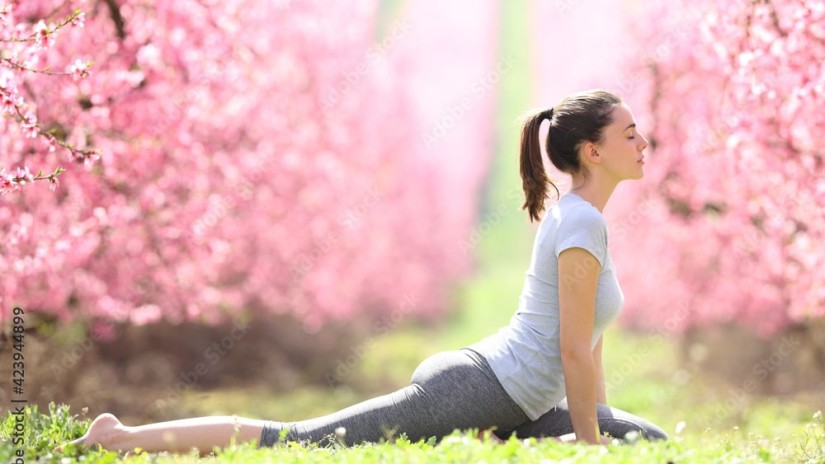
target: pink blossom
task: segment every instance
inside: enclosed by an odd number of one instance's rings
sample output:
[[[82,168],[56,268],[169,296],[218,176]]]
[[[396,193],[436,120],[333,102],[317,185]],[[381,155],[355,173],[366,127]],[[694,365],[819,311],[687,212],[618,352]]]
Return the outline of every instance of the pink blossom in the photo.
[[[24,131],[25,136],[29,138],[34,138],[38,136],[39,132],[39,128],[37,124],[37,117],[32,113],[27,113],[24,117],[21,127]]]
[[[83,28],[85,23],[85,13],[81,11],[74,17],[73,18],[71,22],[71,25],[78,28]]]
[[[43,20],[39,20],[36,24],[33,29],[34,36],[35,40],[35,45],[37,49],[44,48],[44,41],[46,42],[46,46],[50,46],[51,44],[49,39],[50,35],[50,29]]]
[[[136,325],[142,325],[156,322],[162,319],[163,314],[161,308],[154,304],[144,304],[134,309],[130,315],[130,322]]]
[[[629,239],[616,243],[614,256],[628,298],[624,321],[639,327],[680,330],[725,322],[741,323],[767,335],[787,325],[825,316],[825,299],[822,294],[824,250],[810,245],[825,242],[825,225],[821,211],[825,196],[818,188],[825,142],[811,135],[825,132],[825,95],[813,90],[822,77],[821,57],[825,55],[825,43],[809,33],[825,18],[815,16],[804,3],[785,2],[732,6],[722,1],[680,1],[650,4],[633,23],[652,25],[635,31],[637,44],[668,43],[671,54],[636,57],[625,62],[626,72],[639,76],[622,97],[632,102],[637,118],[649,121],[647,135],[658,142],[643,179],[613,211],[615,222],[637,217],[633,226],[644,233],[644,240]],[[641,200],[656,202],[656,214],[633,215]],[[684,37],[674,37],[673,30],[684,30]],[[776,23],[768,9],[775,9]]]
[[[6,92],[4,88],[1,96],[2,100],[3,113],[10,113],[15,111],[15,102],[11,94]]]
[[[88,63],[81,60],[77,59],[74,63],[67,68],[67,72],[72,73],[74,80],[79,80],[85,78],[89,76]]]
[[[30,172],[28,166],[24,167],[18,167],[16,173],[13,177],[14,182],[20,185],[24,185],[34,181],[34,176]]]
[[[14,82],[34,90],[18,110],[37,117],[22,123],[43,129],[35,139],[25,137],[16,115],[0,131],[0,165],[7,166],[22,158],[55,188],[54,168],[66,162],[57,193],[28,184],[18,193],[26,199],[0,210],[0,243],[19,242],[2,250],[0,285],[6,298],[66,320],[77,315],[96,322],[151,323],[159,317],[172,322],[190,319],[213,321],[246,309],[290,314],[315,328],[328,320],[402,308],[416,314],[436,314],[448,309],[450,284],[470,271],[470,257],[461,246],[473,232],[477,195],[483,184],[491,144],[478,134],[491,133],[496,86],[484,86],[482,93],[469,93],[468,83],[476,83],[496,67],[495,2],[484,2],[467,18],[465,7],[438,7],[434,1],[416,2],[405,14],[435,29],[391,25],[389,38],[376,45],[377,1],[341,3],[171,0],[114,2],[126,19],[124,31],[118,31],[108,7],[87,9],[83,29],[58,26],[64,22],[40,17],[65,3],[58,0],[32,0],[15,4],[19,38],[41,20],[55,21],[61,34],[50,48],[43,50],[55,34],[41,24],[38,39],[7,45],[15,60],[39,59],[32,67],[65,70],[81,80],[11,68]],[[10,230],[24,212],[32,215],[37,231],[27,238],[35,249],[49,249],[49,260],[26,261],[26,242]],[[445,103],[469,98],[473,106],[454,128],[436,127],[448,112]],[[430,148],[420,144],[424,131],[440,131]],[[95,72],[83,77],[81,63],[95,63]],[[336,107],[322,112],[330,88]],[[42,288],[50,288],[48,300],[34,300]],[[66,156],[49,153],[57,144],[66,149]],[[25,263],[25,277],[9,263]],[[461,43],[480,43],[468,54]],[[443,165],[433,161],[454,152]],[[463,28],[452,27],[460,17]],[[292,162],[281,153],[294,153]]]
[[[13,4],[5,4],[0,5],[0,23],[9,23],[11,18],[10,18],[13,7]]]
[[[47,150],[51,153],[52,153],[56,151],[58,145],[57,141],[55,137],[49,134],[46,134],[46,138],[49,144],[49,149]]]
[[[17,187],[15,183],[11,174],[6,173],[4,168],[0,167],[0,195],[8,193],[14,191]]]

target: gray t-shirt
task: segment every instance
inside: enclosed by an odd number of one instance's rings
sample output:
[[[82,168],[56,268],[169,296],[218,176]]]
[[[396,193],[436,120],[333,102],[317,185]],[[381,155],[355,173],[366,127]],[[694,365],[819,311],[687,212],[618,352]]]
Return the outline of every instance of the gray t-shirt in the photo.
[[[485,357],[504,388],[530,419],[535,420],[551,409],[566,396],[560,352],[559,323],[558,256],[564,250],[576,247],[589,251],[601,264],[596,294],[594,328],[591,344],[592,349],[607,326],[618,315],[624,299],[608,249],[608,231],[606,222],[600,211],[576,194],[567,193],[550,209],[540,223],[534,242],[531,263],[527,272],[518,307],[508,326],[470,346]]]

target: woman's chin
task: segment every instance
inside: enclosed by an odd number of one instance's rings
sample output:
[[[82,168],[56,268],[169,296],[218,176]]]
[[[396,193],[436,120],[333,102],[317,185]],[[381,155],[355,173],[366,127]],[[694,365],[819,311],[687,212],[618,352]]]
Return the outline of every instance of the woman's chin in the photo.
[[[641,171],[640,172],[630,176],[627,177],[623,180],[639,180],[644,178],[644,173],[645,172]]]

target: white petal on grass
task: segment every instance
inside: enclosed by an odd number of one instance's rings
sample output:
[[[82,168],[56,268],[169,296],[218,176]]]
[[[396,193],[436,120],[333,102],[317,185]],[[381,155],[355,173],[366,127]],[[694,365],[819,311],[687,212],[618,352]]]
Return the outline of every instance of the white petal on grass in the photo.
[[[686,425],[685,421],[679,421],[676,425],[675,429],[675,433],[676,435],[680,435],[684,429],[685,429]]]

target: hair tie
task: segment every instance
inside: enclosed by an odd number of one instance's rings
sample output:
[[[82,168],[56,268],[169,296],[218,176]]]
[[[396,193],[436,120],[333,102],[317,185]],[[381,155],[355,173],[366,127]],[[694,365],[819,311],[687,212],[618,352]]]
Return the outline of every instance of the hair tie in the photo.
[[[553,116],[554,110],[554,108],[552,107],[547,110],[546,113],[546,118],[549,120],[551,120]]]

